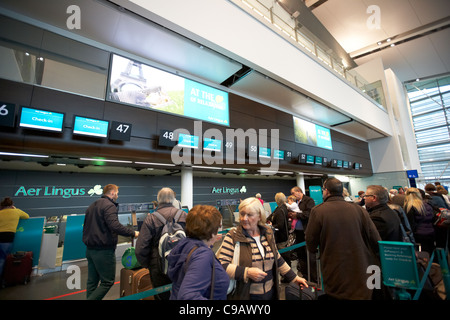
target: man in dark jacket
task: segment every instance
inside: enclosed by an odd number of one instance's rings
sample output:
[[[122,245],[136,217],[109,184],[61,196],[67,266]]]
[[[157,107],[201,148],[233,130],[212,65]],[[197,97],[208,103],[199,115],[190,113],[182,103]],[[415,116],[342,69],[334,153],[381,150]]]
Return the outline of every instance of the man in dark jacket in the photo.
[[[314,200],[310,197],[304,194],[301,188],[296,186],[291,189],[291,195],[295,196],[300,211],[293,218],[297,219],[297,223],[294,232],[296,237],[295,244],[297,244],[305,241],[305,232],[309,218],[311,210],[315,205]],[[302,274],[305,278],[307,274],[307,256],[305,247],[301,247],[296,250],[298,261],[297,268]],[[311,257],[310,262],[311,270],[316,270],[315,265],[315,257]],[[312,273],[309,280],[314,282],[316,279],[315,273]]]
[[[109,184],[104,187],[102,197],[90,205],[85,214],[82,239],[86,246],[86,256],[88,263],[87,300],[101,300],[107,293],[115,282],[116,265],[115,251],[118,241],[118,235],[133,237],[137,237],[139,233],[122,225],[118,219],[118,205],[116,201],[118,198],[118,186],[113,184]]]
[[[306,245],[308,250],[313,253],[317,252],[319,246],[322,272],[325,292],[329,297],[337,299],[362,299],[367,300],[372,298],[372,292],[367,285],[368,278],[371,274],[367,273],[367,268],[371,265],[379,265],[376,255],[378,251],[378,241],[381,240],[376,228],[365,209],[358,205],[344,200],[342,195],[343,189],[342,182],[335,178],[325,180],[323,193],[324,202],[314,207],[311,212],[306,233]]]
[[[364,196],[367,210],[379,233],[382,240],[385,241],[403,241],[400,224],[401,222],[397,213],[388,206],[389,195],[387,190],[383,187],[379,185],[369,185]]]
[[[146,218],[140,230],[140,236],[137,241],[135,250],[136,258],[142,266],[149,269],[151,279],[154,287],[159,287],[171,283],[170,278],[161,271],[161,262],[158,250],[159,242],[164,224],[153,214],[149,214]],[[158,192],[157,199],[158,204],[157,211],[163,216],[166,221],[172,221],[178,212],[178,211],[182,211],[179,220],[177,221],[184,229],[185,227],[187,213],[174,207],[173,203],[175,199],[175,194],[173,190],[169,188],[163,188]],[[155,296],[156,299],[161,300],[169,299],[171,293],[165,292]]]

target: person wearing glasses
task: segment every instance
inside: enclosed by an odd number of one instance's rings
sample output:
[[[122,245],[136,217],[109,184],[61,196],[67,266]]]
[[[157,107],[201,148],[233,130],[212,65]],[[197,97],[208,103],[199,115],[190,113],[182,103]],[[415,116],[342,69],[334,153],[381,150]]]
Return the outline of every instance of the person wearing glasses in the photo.
[[[367,273],[367,268],[371,265],[380,265],[377,257],[378,249],[378,241],[381,240],[378,232],[367,211],[359,205],[343,200],[343,186],[341,181],[335,178],[329,178],[324,182],[323,189],[324,202],[314,207],[311,211],[305,237],[307,249],[313,253],[320,251],[320,260],[325,294],[319,298],[350,300],[372,300],[372,290],[368,288],[367,283],[368,278],[371,274]]]
[[[383,187],[379,185],[371,185],[367,187],[365,195],[364,194],[366,208],[369,213],[371,219],[374,223],[383,241],[403,241],[400,224],[401,222],[397,213],[388,206],[389,195],[387,190]]]

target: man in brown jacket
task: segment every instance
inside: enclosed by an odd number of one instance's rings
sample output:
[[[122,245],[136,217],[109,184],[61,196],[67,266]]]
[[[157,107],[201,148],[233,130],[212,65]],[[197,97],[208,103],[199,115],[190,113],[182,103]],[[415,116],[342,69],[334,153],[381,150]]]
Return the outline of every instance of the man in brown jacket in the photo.
[[[329,178],[324,183],[323,190],[324,202],[312,209],[306,231],[306,244],[309,251],[315,254],[320,248],[320,259],[326,296],[337,299],[372,299],[372,290],[367,287],[367,278],[373,274],[366,270],[371,265],[379,265],[376,255],[378,251],[378,241],[381,240],[378,232],[367,211],[357,204],[346,202],[342,196],[343,188],[342,182],[335,178]]]

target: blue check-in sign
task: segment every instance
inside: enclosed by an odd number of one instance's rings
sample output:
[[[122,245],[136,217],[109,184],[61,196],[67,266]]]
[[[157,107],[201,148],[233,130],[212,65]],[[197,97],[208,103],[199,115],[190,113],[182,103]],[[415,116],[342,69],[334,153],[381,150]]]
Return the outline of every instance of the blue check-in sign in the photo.
[[[178,142],[178,146],[182,147],[191,148],[197,149],[198,147],[199,141],[199,137],[197,136],[185,134],[180,133],[179,136]]]

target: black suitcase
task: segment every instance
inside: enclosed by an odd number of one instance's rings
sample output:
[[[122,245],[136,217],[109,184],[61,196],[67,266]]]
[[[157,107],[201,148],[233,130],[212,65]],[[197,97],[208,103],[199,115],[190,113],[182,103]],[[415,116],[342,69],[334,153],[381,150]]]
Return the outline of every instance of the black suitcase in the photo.
[[[23,251],[19,251],[8,255],[6,259],[4,269],[2,283],[3,286],[10,286],[20,284],[27,284],[30,280],[31,275],[32,271],[33,261],[33,254],[31,251],[27,252]]]
[[[307,288],[300,289],[298,284],[294,283],[291,283],[285,287],[285,299],[288,300],[318,300],[319,297],[325,293],[323,291],[316,288],[308,283],[309,287]]]

